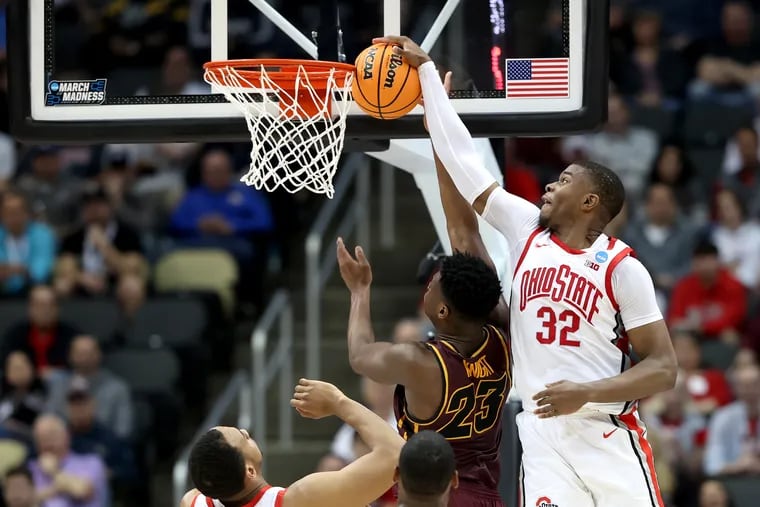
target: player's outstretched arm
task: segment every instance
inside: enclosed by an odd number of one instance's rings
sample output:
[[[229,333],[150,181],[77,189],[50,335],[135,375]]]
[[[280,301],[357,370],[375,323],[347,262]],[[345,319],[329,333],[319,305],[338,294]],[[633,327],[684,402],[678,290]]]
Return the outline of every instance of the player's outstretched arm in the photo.
[[[430,351],[420,344],[394,344],[387,342],[376,342],[371,320],[370,307],[370,287],[372,279],[371,267],[361,248],[357,246],[355,250],[356,259],[351,256],[340,237],[337,241],[337,257],[341,275],[351,293],[351,303],[347,333],[350,365],[357,374],[365,376],[378,383],[408,385],[412,379],[426,381],[425,375],[431,376],[431,381],[435,381],[440,375],[437,364],[430,355]]]
[[[369,453],[339,471],[310,474],[288,487],[283,500],[283,507],[333,507],[337,505],[348,507],[364,507],[377,499],[393,485],[394,472],[404,440],[381,418],[365,407],[347,397],[334,386],[327,383],[302,379],[297,387],[291,404],[303,417],[318,418],[334,414],[356,430],[358,434],[370,449]]]
[[[539,409],[535,412],[543,417],[572,413],[588,402],[597,403],[612,403],[634,401],[671,389],[675,384],[677,372],[677,361],[667,326],[658,308],[651,276],[639,261],[628,256],[615,269],[611,275],[612,295],[616,301],[624,328],[632,346],[641,361],[620,375],[591,382],[579,384],[567,381],[555,382],[533,397],[538,401]]]
[[[502,233],[512,245],[527,236],[536,225],[539,211],[536,206],[504,190],[484,166],[469,132],[457,114],[450,102],[435,65],[427,54],[416,44],[407,37],[387,36],[382,38],[373,39],[373,43],[391,43],[399,46],[397,52],[403,56],[409,64],[418,68],[429,132],[436,152],[457,188],[466,201],[493,226]]]

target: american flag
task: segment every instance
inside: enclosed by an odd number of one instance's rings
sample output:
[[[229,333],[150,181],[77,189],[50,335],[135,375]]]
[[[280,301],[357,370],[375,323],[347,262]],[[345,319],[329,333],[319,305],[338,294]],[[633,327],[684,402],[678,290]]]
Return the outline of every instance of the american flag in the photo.
[[[569,97],[569,58],[535,58],[533,59],[507,59],[506,66],[506,98],[556,98]]]

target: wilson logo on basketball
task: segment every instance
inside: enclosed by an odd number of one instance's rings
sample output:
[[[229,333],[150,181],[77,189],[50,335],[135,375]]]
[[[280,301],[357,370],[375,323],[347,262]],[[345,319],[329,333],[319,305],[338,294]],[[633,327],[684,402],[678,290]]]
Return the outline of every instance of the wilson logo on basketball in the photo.
[[[373,74],[372,71],[374,67],[374,62],[377,50],[377,47],[371,47],[367,52],[364,62],[363,79],[372,79]]]
[[[402,65],[403,61],[401,56],[394,54],[392,54],[389,60],[388,70],[386,73],[386,78],[384,84],[384,88],[391,88],[393,85],[396,73],[396,69]]]
[[[576,309],[590,324],[595,314],[599,312],[598,302],[604,295],[590,280],[572,271],[571,266],[563,264],[559,268],[551,267],[541,267],[527,270],[522,274],[520,292],[520,310],[524,311],[528,302],[541,297],[549,297],[554,303],[563,302]]]
[[[542,497],[538,499],[536,503],[536,507],[560,507],[556,504],[551,502],[553,501],[547,497]]]

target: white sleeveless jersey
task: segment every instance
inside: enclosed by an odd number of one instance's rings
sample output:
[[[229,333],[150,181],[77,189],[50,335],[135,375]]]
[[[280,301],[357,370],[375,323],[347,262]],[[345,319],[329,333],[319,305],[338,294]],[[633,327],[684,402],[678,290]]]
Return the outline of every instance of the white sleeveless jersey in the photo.
[[[580,382],[594,381],[618,375],[630,366],[628,341],[619,318],[618,308],[612,289],[612,272],[621,261],[632,253],[632,248],[616,239],[602,234],[588,250],[573,250],[552,236],[549,231],[539,228],[531,234],[516,262],[510,297],[510,321],[514,386],[521,399],[525,410],[531,412],[538,407],[532,396],[546,388],[546,384],[561,380]],[[596,404],[588,403],[579,411],[599,411],[612,414],[621,414],[632,409],[633,403]]]
[[[283,499],[285,492],[285,488],[268,486],[260,491],[258,495],[250,502],[243,507],[281,507],[283,503]],[[203,495],[198,493],[191,503],[191,507],[224,507],[224,504],[216,500],[208,498]]]

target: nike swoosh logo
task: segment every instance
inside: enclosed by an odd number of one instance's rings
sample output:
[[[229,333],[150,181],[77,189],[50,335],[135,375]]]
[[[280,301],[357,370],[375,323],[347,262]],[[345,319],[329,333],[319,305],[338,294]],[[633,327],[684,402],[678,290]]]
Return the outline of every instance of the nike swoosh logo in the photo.
[[[547,244],[536,244],[534,245],[537,249],[538,248],[544,247],[549,245]]]
[[[609,438],[612,434],[618,430],[620,428],[616,428],[611,431],[606,433],[603,433],[603,438],[605,439]]]

